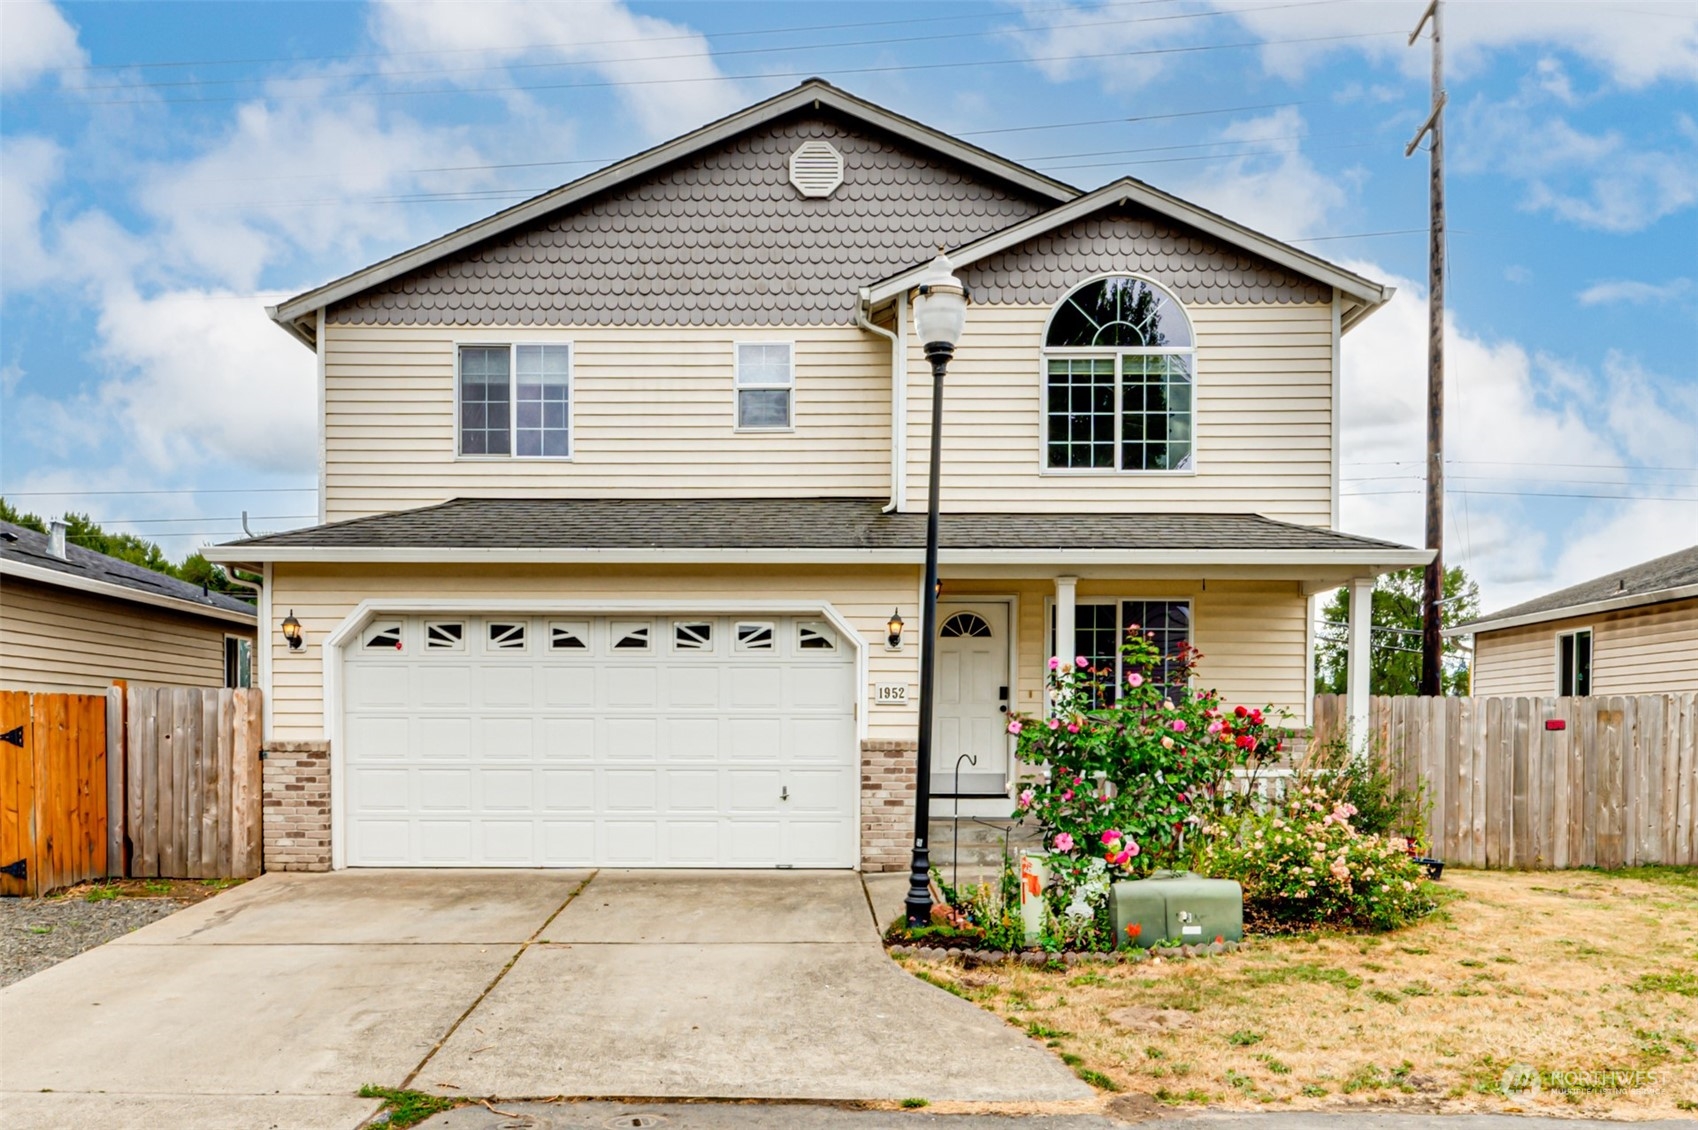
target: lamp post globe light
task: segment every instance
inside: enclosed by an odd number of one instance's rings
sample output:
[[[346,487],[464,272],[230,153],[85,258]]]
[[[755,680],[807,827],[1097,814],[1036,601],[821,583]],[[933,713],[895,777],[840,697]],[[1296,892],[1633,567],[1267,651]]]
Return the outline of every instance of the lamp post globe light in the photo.
[[[922,589],[921,664],[916,775],[914,846],[911,859],[910,886],[905,902],[907,921],[912,927],[929,924],[932,910],[929,882],[929,812],[937,624],[940,461],[944,380],[947,366],[963,331],[968,297],[966,287],[954,276],[950,262],[941,248],[918,285],[913,305],[915,329],[931,368],[933,379],[924,584]]]

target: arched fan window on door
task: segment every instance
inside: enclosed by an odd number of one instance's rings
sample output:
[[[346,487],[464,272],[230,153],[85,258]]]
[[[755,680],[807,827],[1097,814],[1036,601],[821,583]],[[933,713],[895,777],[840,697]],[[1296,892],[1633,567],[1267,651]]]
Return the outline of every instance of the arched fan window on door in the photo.
[[[940,638],[990,638],[993,633],[988,623],[976,613],[962,612],[950,616],[940,628]]]

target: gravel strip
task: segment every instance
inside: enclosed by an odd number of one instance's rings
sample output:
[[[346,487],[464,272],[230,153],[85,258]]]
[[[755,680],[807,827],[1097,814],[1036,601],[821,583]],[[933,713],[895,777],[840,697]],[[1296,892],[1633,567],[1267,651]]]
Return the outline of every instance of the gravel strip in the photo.
[[[8,985],[190,905],[182,900],[121,898],[91,902],[81,898],[56,899],[0,898],[0,986]]]

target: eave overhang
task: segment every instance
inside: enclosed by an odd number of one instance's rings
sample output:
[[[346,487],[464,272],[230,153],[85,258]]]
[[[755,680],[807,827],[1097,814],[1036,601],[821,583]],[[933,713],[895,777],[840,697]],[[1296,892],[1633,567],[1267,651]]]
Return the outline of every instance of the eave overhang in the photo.
[[[75,591],[252,628],[256,623],[256,614],[204,605],[192,601],[163,594],[150,593],[126,586],[20,562],[0,559],[0,577],[53,586]]]
[[[1489,617],[1447,629],[1442,633],[1448,637],[1469,636],[1556,621],[1590,616],[1689,599],[1698,598],[1698,583],[1659,590],[1632,594],[1512,616]]]

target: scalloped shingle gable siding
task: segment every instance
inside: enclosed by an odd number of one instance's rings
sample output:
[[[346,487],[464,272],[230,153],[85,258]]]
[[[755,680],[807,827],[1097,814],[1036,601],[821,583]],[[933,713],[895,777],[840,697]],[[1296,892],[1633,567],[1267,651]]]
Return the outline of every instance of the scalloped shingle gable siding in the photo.
[[[1201,233],[1185,230],[1140,209],[1127,208],[1086,217],[974,264],[962,272],[976,302],[990,304],[1052,306],[1085,279],[1130,271],[1168,286],[1183,303],[1204,305],[1325,303],[1332,297],[1327,286]]]
[[[1045,202],[965,168],[828,116],[783,120],[591,201],[569,213],[401,278],[330,309],[329,320],[339,324],[580,325],[811,325],[853,323],[859,287],[932,256],[939,241],[956,247],[1042,212]],[[827,199],[804,198],[790,183],[789,157],[802,142],[818,138],[831,142],[845,159],[844,183]]]

